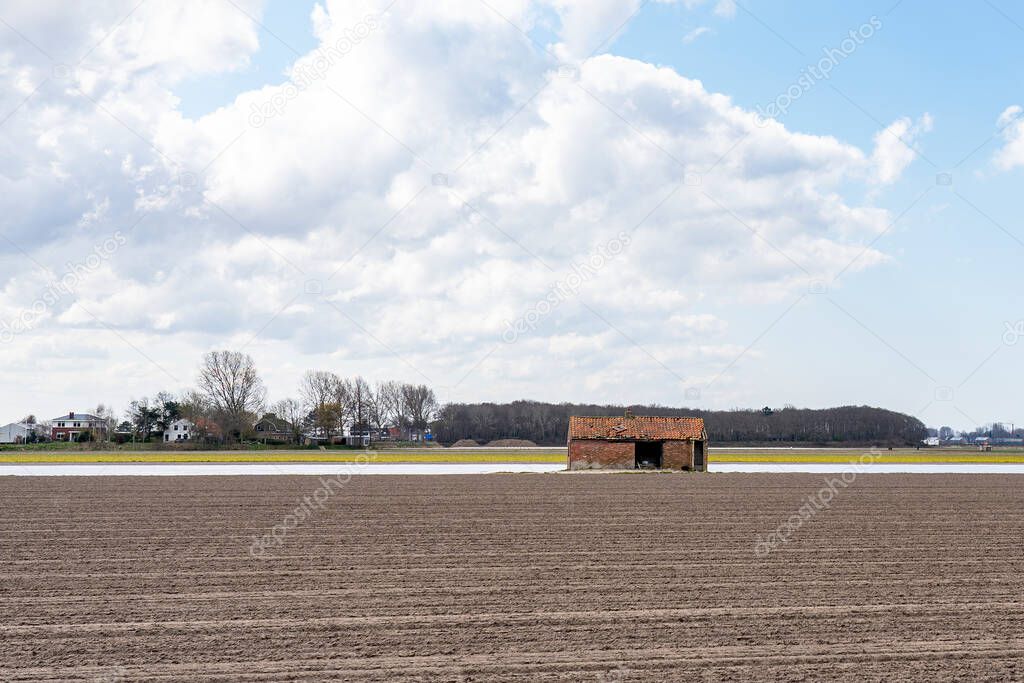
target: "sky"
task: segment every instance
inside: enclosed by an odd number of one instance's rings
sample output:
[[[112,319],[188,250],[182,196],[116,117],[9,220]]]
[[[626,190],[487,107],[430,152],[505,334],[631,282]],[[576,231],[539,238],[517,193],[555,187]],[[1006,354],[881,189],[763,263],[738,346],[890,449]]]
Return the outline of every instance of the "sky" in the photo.
[[[253,356],[274,400],[293,396],[306,369],[431,384],[442,401],[536,400],[659,404],[705,408],[870,405],[911,413],[930,425],[967,429],[994,421],[1024,423],[1017,387],[1023,346],[1021,189],[1024,178],[1024,10],[1005,0],[781,3],[764,0],[488,0],[315,2],[274,0],[0,2],[0,357],[3,361],[0,424],[33,413],[43,418],[192,387],[203,352],[238,349]]]

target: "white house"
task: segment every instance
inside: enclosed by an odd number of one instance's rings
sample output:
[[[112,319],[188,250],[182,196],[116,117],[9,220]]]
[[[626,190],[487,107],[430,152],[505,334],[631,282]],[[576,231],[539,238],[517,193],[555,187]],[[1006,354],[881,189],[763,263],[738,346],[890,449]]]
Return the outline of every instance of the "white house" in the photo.
[[[50,427],[50,437],[54,440],[77,441],[83,432],[89,432],[94,438],[98,436],[102,438],[106,438],[107,424],[106,419],[87,413],[77,413],[73,411],[65,415],[54,418],[49,421]]]
[[[177,442],[189,440],[192,436],[195,425],[190,421],[186,419],[179,419],[168,425],[163,434],[163,438],[164,442]]]
[[[0,427],[0,443],[23,443],[27,442],[29,436],[33,430],[33,426],[20,423],[11,423]]]

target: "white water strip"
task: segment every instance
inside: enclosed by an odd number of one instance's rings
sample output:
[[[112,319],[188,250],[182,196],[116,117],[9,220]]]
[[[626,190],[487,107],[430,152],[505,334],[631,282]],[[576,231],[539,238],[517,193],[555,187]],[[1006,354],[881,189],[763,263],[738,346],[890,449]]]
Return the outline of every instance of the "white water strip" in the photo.
[[[953,473],[1024,474],[1024,464],[1020,463],[864,463],[736,463],[722,462],[709,464],[709,471],[715,472],[766,473],[840,473],[845,472],[868,473]]]
[[[350,463],[94,463],[82,464],[52,463],[32,463],[28,464],[0,464],[0,476],[164,476],[243,475],[333,475],[337,474],[408,475],[474,474],[527,472],[538,473],[564,470],[564,464],[508,463],[469,463],[447,464],[421,463],[370,464]]]

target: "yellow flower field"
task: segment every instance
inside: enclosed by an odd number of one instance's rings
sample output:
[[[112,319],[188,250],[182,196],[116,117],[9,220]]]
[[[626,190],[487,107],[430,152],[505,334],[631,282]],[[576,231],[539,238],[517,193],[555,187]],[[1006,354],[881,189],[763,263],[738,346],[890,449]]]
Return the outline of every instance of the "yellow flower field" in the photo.
[[[479,450],[452,450],[438,448],[421,450],[373,451],[268,450],[168,451],[0,451],[0,464],[43,463],[186,463],[209,462],[231,463],[242,462],[264,463],[271,462],[326,462],[351,463],[366,455],[375,463],[561,463],[566,461],[566,449],[534,450],[483,449]],[[767,463],[834,463],[855,462],[870,453],[870,449],[774,449],[756,450],[720,448],[711,447],[708,462]],[[1024,463],[1024,451],[1005,451],[985,452],[961,450],[931,450],[897,449],[892,451],[883,451],[874,458],[878,462],[901,463]]]

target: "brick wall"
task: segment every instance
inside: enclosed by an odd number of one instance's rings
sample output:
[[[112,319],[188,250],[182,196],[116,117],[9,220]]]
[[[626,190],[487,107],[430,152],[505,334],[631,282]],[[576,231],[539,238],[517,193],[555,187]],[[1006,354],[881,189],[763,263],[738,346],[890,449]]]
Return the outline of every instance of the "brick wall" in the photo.
[[[635,451],[633,442],[613,442],[594,440],[572,440],[569,445],[569,469],[633,469],[635,465]]]
[[[662,467],[666,469],[674,469],[679,470],[692,468],[693,442],[685,441],[665,441],[663,447]]]
[[[635,465],[635,443],[579,439],[569,442],[569,469],[633,469]],[[663,445],[662,467],[666,469],[680,470],[693,468],[694,443],[690,441],[665,441]],[[707,449],[705,445],[705,460],[707,457]]]

